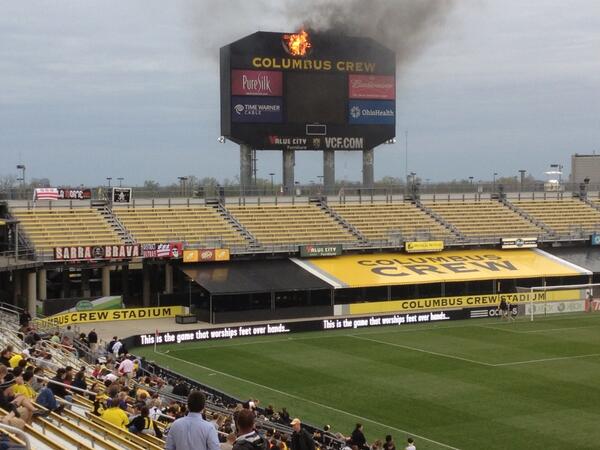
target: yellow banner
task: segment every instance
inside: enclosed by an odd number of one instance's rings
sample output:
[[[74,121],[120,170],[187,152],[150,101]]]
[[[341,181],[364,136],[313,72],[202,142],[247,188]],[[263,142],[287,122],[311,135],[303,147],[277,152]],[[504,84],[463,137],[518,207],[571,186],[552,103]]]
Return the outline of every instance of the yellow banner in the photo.
[[[574,300],[580,300],[585,296],[581,290],[573,289],[572,290],[554,291],[545,291],[530,293],[498,294],[431,298],[421,299],[360,303],[348,305],[350,314],[366,314],[392,312],[432,310],[441,309],[484,307],[497,306],[500,302],[503,299],[512,304],[529,303],[554,302]]]
[[[161,318],[171,318],[184,313],[184,306],[166,306],[164,307],[140,308],[107,310],[74,312],[59,314],[40,320],[44,325],[54,325],[63,326],[71,324],[113,321],[135,320]]]
[[[405,244],[405,250],[407,253],[436,252],[441,252],[444,248],[444,241],[406,241]]]
[[[330,258],[313,258],[304,260],[303,264],[307,265],[312,272],[336,283],[341,287],[358,287],[466,281],[529,278],[537,278],[553,276],[569,276],[592,273],[539,250],[510,250],[480,249],[478,250],[466,250],[446,251],[433,255],[411,255],[391,253],[385,253],[365,255],[356,254]]]

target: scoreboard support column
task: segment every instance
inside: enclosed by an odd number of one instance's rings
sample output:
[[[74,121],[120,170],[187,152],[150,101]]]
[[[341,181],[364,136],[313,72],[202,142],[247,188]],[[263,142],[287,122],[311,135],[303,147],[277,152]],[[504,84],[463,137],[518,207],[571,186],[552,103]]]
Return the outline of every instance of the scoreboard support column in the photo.
[[[249,145],[241,144],[240,147],[240,184],[241,196],[249,194],[249,189],[251,185],[252,177],[252,149]]]
[[[294,177],[295,155],[295,150],[285,149],[283,151],[283,183],[286,196],[287,195],[294,195]]]
[[[362,171],[363,179],[363,187],[368,188],[373,188],[374,184],[374,149],[364,149],[363,152],[363,167]]]
[[[332,194],[334,190],[335,186],[335,150],[323,150],[323,171],[324,193],[326,195]]]

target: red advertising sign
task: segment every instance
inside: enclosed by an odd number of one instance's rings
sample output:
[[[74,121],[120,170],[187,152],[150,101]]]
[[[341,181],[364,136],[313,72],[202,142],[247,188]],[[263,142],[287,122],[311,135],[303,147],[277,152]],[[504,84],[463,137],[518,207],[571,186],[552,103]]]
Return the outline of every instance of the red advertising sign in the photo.
[[[183,251],[183,245],[180,241],[175,243],[149,244],[142,244],[142,256],[145,258],[173,258],[177,259],[182,257]]]
[[[378,99],[395,100],[395,76],[361,75],[351,74],[349,77],[349,98],[354,99]]]
[[[274,71],[238,70],[232,70],[231,77],[232,89],[231,94],[235,96],[282,96],[282,72]]]

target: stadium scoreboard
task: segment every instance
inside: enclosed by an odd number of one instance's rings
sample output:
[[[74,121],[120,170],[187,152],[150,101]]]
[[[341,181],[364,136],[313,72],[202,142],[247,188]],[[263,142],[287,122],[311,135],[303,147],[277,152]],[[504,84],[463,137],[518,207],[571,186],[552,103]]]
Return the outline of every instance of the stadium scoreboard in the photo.
[[[221,135],[234,142],[265,150],[360,150],[373,148],[395,137],[396,110],[395,91],[395,56],[393,52],[369,38],[351,37],[330,33],[309,33],[301,31],[296,33],[257,32],[221,48],[220,53]]]

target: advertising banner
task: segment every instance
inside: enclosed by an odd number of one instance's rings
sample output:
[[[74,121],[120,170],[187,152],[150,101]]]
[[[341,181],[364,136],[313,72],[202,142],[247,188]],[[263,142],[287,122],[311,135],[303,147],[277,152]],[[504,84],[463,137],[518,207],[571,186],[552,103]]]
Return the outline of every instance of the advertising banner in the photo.
[[[62,188],[58,188],[58,199],[77,200],[88,200],[92,198],[92,194],[91,189],[78,189]]]
[[[112,187],[112,194],[111,198],[113,203],[126,204],[130,203],[132,199],[132,189],[130,188]]]
[[[395,100],[395,76],[371,75],[366,75],[350,74],[348,83],[349,85],[349,99],[372,99]]]
[[[151,244],[142,244],[142,256],[145,258],[168,259],[178,259],[182,257],[183,251],[183,244],[180,242],[175,242],[173,243]]]
[[[137,344],[141,346],[160,344],[169,344],[187,342],[198,342],[256,336],[277,335],[294,332],[317,331],[330,331],[343,329],[350,330],[386,326],[402,326],[421,323],[429,323],[464,319],[468,318],[468,310],[454,310],[426,313],[410,314],[377,315],[354,318],[296,321],[235,326],[219,328],[212,328],[169,332],[144,334],[137,336]]]
[[[439,252],[444,249],[444,241],[406,241],[405,244],[405,251],[408,253],[416,253]]]
[[[308,245],[300,246],[300,253],[301,257],[323,257],[338,256],[342,254],[342,245]]]
[[[594,246],[600,246],[600,233],[594,233],[591,235],[590,242],[593,247]]]
[[[72,324],[115,321],[134,320],[164,318],[171,318],[184,313],[184,306],[167,306],[165,307],[137,308],[125,309],[118,309],[91,311],[81,311],[64,313],[45,318],[40,320],[47,324],[62,326]]]
[[[536,278],[556,276],[590,275],[591,271],[581,268],[540,250],[518,250],[479,249],[469,250],[444,251],[437,254],[411,255],[396,253],[387,253],[364,255],[345,255],[335,258],[291,259],[297,264],[336,287],[359,287],[482,280],[501,279]]]
[[[525,303],[525,313],[527,316],[531,315],[533,307],[533,315],[539,315],[554,314],[567,313],[582,312],[586,311],[586,304],[585,300],[581,300],[577,301],[544,303],[538,304],[533,304]]]
[[[576,289],[571,290],[551,291],[541,291],[529,293],[485,294],[479,295],[443,297],[372,302],[359,303],[344,305],[339,314],[357,314],[380,313],[411,311],[423,311],[440,309],[486,307],[496,307],[502,299],[511,304],[520,304],[557,302],[582,299],[582,293]]]
[[[390,125],[395,124],[395,101],[379,100],[349,100],[349,124],[368,124],[375,125],[379,124],[386,125]]]
[[[538,244],[537,241],[537,237],[525,237],[521,238],[502,238],[501,240],[502,248],[505,249],[532,248],[536,248]]]
[[[185,249],[183,252],[183,262],[186,263],[209,262],[218,261],[230,261],[230,253],[229,249],[225,248],[216,248],[218,249],[210,248],[211,249],[206,248],[204,249]]]
[[[235,96],[282,96],[282,72],[278,71],[241,70],[240,70],[232,70],[231,75],[231,93]]]
[[[34,190],[33,201],[40,200],[55,200],[59,199],[59,192],[57,188],[35,188]]]
[[[283,120],[283,100],[279,97],[254,97],[232,96],[231,101],[231,114],[232,122],[245,123],[281,123]]]
[[[54,247],[54,259],[60,261],[93,260],[127,259],[132,258],[137,258],[142,256],[139,244],[124,244],[122,245],[92,246],[80,246],[58,247]]]

